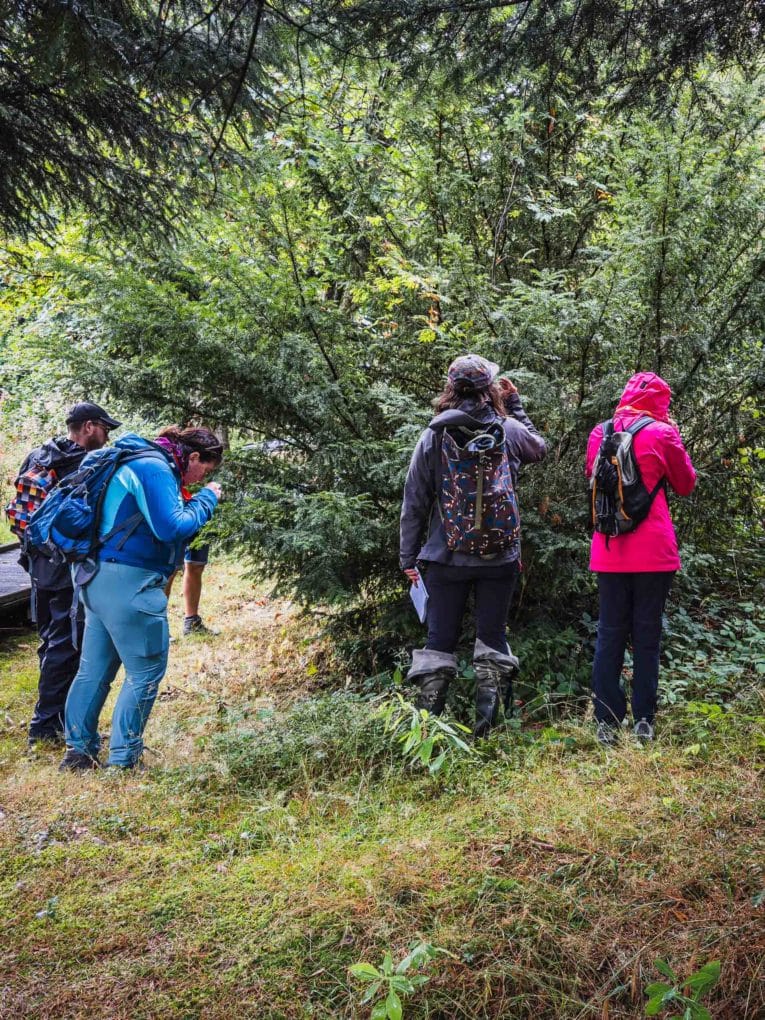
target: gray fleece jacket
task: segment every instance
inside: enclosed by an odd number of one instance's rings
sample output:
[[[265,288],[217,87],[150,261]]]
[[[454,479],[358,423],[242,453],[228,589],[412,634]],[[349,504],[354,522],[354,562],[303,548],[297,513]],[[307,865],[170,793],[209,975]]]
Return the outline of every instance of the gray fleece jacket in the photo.
[[[441,437],[445,427],[465,427],[473,430],[498,419],[490,404],[480,404],[473,400],[465,400],[458,409],[448,410],[436,416],[421,436],[413,453],[405,485],[400,522],[400,562],[402,569],[411,569],[418,560],[457,566],[496,566],[516,560],[520,555],[520,543],[516,542],[508,549],[489,558],[453,551],[447,547],[445,531],[436,504],[436,484],[440,477]],[[521,465],[541,461],[546,454],[546,443],[524,411],[518,394],[510,394],[505,403],[508,417],[504,419],[508,457],[514,483]]]

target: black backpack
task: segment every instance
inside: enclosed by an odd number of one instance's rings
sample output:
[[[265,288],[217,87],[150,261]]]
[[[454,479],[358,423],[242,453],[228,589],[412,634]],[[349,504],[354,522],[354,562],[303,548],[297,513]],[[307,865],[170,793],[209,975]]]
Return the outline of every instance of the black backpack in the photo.
[[[603,423],[603,438],[592,468],[589,482],[591,523],[596,531],[606,535],[606,544],[610,538],[634,531],[649,514],[653,501],[664,482],[661,478],[652,491],[648,490],[643,482],[633,448],[633,437],[644,428],[655,421],[646,415],[624,430],[615,431],[613,418]]]

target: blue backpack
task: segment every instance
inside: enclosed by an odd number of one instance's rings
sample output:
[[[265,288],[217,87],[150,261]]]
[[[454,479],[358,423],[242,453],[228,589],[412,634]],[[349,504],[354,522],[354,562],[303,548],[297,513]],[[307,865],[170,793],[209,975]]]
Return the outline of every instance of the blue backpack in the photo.
[[[97,550],[119,532],[123,533],[117,545],[120,549],[144,519],[140,510],[117,525],[103,537],[98,537],[104,499],[109,483],[120,466],[137,458],[151,458],[167,463],[167,458],[157,450],[125,450],[114,446],[89,452],[83,459],[78,470],[69,475],[52,490],[30,519],[24,533],[25,551],[38,551],[55,561],[74,564],[74,598],[71,611],[73,642],[76,648],[76,621],[80,589],[88,583],[98,570]]]

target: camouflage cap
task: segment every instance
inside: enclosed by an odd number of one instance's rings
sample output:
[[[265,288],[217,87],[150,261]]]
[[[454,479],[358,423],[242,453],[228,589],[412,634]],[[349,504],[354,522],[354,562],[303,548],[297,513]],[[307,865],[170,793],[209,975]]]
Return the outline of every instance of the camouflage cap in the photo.
[[[499,373],[499,366],[476,354],[469,354],[456,358],[450,365],[448,371],[448,380],[453,383],[460,381],[469,383],[477,389],[487,388]]]

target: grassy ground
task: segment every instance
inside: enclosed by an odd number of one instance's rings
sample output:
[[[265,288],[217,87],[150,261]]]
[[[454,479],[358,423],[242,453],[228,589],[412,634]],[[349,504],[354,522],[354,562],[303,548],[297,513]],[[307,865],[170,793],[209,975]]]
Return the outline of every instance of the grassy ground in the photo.
[[[35,643],[25,634],[4,643],[0,664],[0,1016],[48,1018],[366,1017],[371,1013],[348,966],[363,960],[379,965],[387,949],[398,960],[418,938],[444,950],[424,970],[430,981],[403,1002],[405,1017],[623,1018],[644,1016],[645,985],[660,978],[654,962],[664,958],[684,977],[711,959],[722,961],[722,977],[707,999],[714,1017],[741,1020],[763,1016],[763,817],[757,758],[762,749],[761,727],[752,714],[698,721],[677,709],[652,750],[626,745],[606,754],[583,725],[512,732],[492,743],[481,761],[466,761],[435,777],[405,768],[363,701],[328,697],[310,663],[314,653],[290,607],[253,590],[236,565],[217,563],[207,573],[204,612],[224,632],[217,639],[174,642],[171,665],[147,733],[149,770],[137,775],[59,775],[56,751],[25,752],[24,727],[35,699]],[[173,594],[174,630],[179,630],[180,594]],[[320,707],[313,716],[297,696]]]

